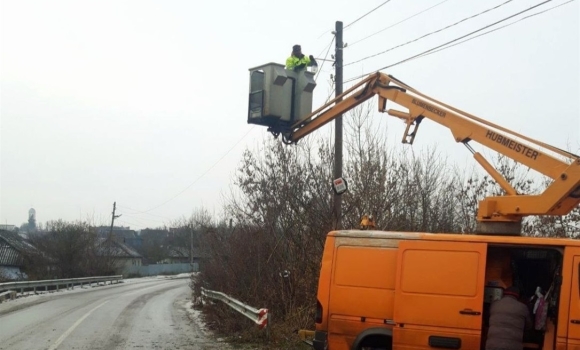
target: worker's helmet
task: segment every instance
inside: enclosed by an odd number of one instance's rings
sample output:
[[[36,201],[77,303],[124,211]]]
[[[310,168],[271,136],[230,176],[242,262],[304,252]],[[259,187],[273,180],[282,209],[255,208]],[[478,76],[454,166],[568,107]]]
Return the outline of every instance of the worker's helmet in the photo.
[[[299,51],[301,50],[301,46],[297,44],[298,45],[294,45],[293,47],[293,51]]]

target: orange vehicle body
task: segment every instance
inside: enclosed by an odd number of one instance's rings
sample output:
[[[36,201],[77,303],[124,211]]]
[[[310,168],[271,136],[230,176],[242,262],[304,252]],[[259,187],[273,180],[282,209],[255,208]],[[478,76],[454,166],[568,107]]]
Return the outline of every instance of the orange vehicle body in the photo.
[[[404,350],[433,349],[484,349],[489,305],[505,287],[514,284],[516,280],[523,286],[522,295],[532,296],[537,285],[551,292],[547,320],[544,329],[533,331],[535,339],[525,340],[525,349],[580,350],[580,241],[569,239],[537,238],[523,237],[369,231],[348,231],[333,231],[327,236],[320,270],[316,324],[313,347],[317,350],[386,349]]]
[[[451,349],[484,350],[491,303],[501,297],[504,289],[512,284],[520,287],[525,298],[534,297],[536,289],[549,294],[547,323],[539,322],[537,328],[526,332],[523,339],[527,349],[558,350],[580,350],[580,241],[569,239],[532,238],[520,236],[522,219],[529,216],[559,216],[568,214],[580,205],[580,156],[507,129],[428,96],[390,75],[377,72],[368,76],[306,116],[288,126],[278,122],[277,117],[265,124],[275,137],[281,136],[285,144],[293,144],[373,97],[378,96],[378,111],[398,118],[406,123],[402,143],[413,144],[422,120],[430,120],[448,129],[454,141],[464,145],[482,167],[502,190],[502,194],[484,197],[478,204],[476,235],[411,233],[373,231],[375,224],[369,217],[362,218],[360,231],[334,231],[328,234],[322,259],[317,298],[316,324],[312,344],[315,350],[378,349],[388,350]],[[540,193],[521,193],[471,145],[479,144],[546,176],[552,182]],[[402,109],[387,109],[387,101]],[[304,330],[299,333],[304,338],[309,333]]]

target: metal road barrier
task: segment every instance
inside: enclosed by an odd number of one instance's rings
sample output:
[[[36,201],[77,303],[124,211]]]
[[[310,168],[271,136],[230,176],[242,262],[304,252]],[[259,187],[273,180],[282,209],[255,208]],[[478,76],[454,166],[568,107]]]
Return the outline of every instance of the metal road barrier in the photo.
[[[260,329],[267,328],[269,316],[268,309],[263,308],[259,309],[249,306],[238,300],[229,296],[224,293],[216,291],[208,290],[202,287],[202,295],[207,298],[222,301],[230,307],[254,322]]]
[[[76,285],[80,285],[81,287],[85,284],[91,285],[94,283],[102,283],[111,282],[108,284],[117,283],[123,279],[123,275],[116,275],[114,276],[108,276],[90,277],[53,280],[27,281],[23,281],[0,283],[0,293],[11,290],[12,291],[20,291],[21,294],[25,291],[31,291],[36,292],[37,288],[43,289],[48,292],[49,288],[54,289],[58,291],[60,287],[66,286],[67,289],[72,288]]]

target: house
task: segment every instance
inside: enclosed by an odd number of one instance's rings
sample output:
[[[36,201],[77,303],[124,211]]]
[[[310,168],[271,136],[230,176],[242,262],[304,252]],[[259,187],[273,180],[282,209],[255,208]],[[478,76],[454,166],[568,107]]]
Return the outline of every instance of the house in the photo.
[[[203,263],[209,259],[210,255],[208,251],[203,249],[199,247],[194,247],[193,250],[193,261],[194,271],[201,271],[199,270],[203,268]]]
[[[17,231],[17,227],[14,225],[4,224],[0,224],[0,230],[11,231]]]
[[[143,238],[139,236],[135,230],[131,230],[130,227],[124,227],[114,226],[112,232],[112,237],[119,242],[123,243],[136,250],[139,250],[142,246],[143,242]],[[108,238],[111,233],[111,228],[107,226],[101,226],[96,228],[96,232],[100,238]]]
[[[101,239],[99,246],[100,255],[106,258],[110,258],[114,260],[115,273],[125,274],[131,266],[141,266],[144,258],[134,249],[116,239],[104,238],[106,239]]]
[[[181,247],[168,247],[168,252],[167,257],[160,262],[160,263],[167,264],[186,263],[190,263],[190,253],[189,249]]]
[[[188,263],[192,263],[195,271],[199,271],[200,267],[203,261],[207,259],[209,255],[205,253],[198,247],[193,247],[192,253],[189,248],[170,246],[172,247],[168,247],[168,252],[167,257],[158,263],[161,264],[171,264]],[[190,254],[192,254],[192,258],[191,259]]]
[[[0,279],[18,280],[19,279],[27,279],[27,277],[23,270],[26,260],[27,255],[31,253],[36,252],[36,248],[26,241],[16,233],[4,230],[0,230]]]

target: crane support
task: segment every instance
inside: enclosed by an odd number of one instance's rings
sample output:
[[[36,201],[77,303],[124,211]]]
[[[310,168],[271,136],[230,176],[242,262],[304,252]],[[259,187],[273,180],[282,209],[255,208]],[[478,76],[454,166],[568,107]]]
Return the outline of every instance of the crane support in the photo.
[[[565,215],[574,209],[580,202],[580,156],[568,152],[509,130],[429,97],[423,94],[389,75],[378,72],[367,77],[343,93],[292,125],[291,131],[283,134],[285,143],[294,143],[346,112],[378,94],[379,111],[401,119],[407,124],[402,142],[412,144],[416,136],[421,122],[426,118],[449,129],[455,141],[464,144],[473,154],[475,159],[505,191],[504,195],[484,198],[479,204],[477,219],[480,224],[498,223],[501,231],[512,231],[510,224],[518,230],[523,217],[531,215]],[[536,171],[552,179],[552,183],[540,194],[530,194],[518,193],[498,171],[470,146],[471,141],[476,142]],[[387,100],[407,109],[407,111],[386,110]],[[481,232],[493,233],[494,229],[482,226]]]

